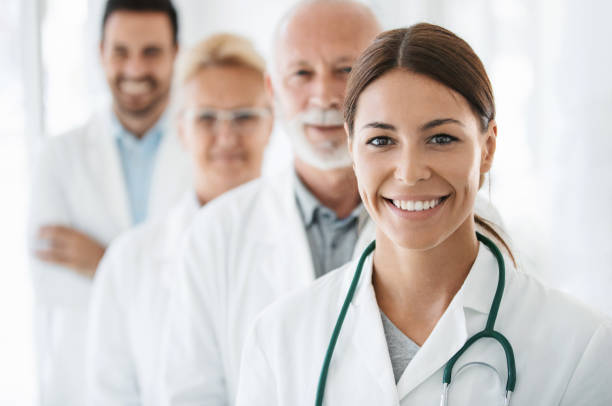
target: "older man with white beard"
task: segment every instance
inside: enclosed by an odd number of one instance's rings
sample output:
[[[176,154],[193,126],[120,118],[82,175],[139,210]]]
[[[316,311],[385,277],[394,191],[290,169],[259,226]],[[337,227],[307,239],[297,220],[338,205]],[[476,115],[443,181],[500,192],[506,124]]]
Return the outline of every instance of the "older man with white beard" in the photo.
[[[165,389],[171,405],[194,404],[234,404],[243,341],[256,316],[279,296],[310,283],[317,277],[348,261],[370,241],[373,235],[368,217],[362,207],[348,155],[341,111],[347,77],[353,62],[380,30],[378,22],[370,10],[362,4],[348,0],[300,2],[287,14],[278,27],[274,45],[274,62],[266,79],[268,89],[274,98],[286,131],[291,138],[295,155],[294,166],[277,176],[257,180],[224,195],[209,204],[198,214],[184,248],[182,266],[172,300],[164,356]]]
[[[311,142],[306,136],[306,126],[317,127],[328,127],[331,131],[343,125],[343,119],[341,111],[335,106],[326,110],[320,108],[314,107],[303,113],[298,113],[295,118],[290,121],[283,121],[284,131],[292,137],[292,143],[298,159],[310,165],[323,170],[341,168],[347,168],[350,164],[350,158],[345,149],[343,140],[323,138],[319,140],[313,139]],[[276,102],[280,107],[280,103]]]

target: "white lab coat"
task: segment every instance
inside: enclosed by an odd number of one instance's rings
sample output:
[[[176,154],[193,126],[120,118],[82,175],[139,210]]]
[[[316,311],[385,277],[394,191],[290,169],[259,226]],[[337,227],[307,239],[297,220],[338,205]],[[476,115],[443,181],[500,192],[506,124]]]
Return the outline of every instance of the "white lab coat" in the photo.
[[[294,168],[290,168],[283,173],[254,181],[232,191],[208,204],[197,216],[187,241],[176,288],[173,295],[168,327],[168,339],[164,351],[165,384],[171,405],[214,404],[234,404],[242,347],[248,331],[255,317],[268,305],[286,293],[309,284],[315,279],[309,244],[296,201],[294,185]],[[373,224],[364,211],[354,255],[359,255],[374,236]],[[484,201],[481,207],[485,217],[500,221],[496,210]]]
[[[362,276],[339,337],[330,366],[324,400],[324,405],[439,405],[442,391],[442,375],[445,364],[461,347],[467,338],[484,328],[497,283],[498,271],[496,260],[487,247],[481,243],[478,256],[465,282],[396,385],[380,315],[372,283],[372,255],[365,264]],[[495,328],[506,336],[513,347],[516,361],[517,381],[510,405],[565,406],[603,406],[612,404],[612,327],[610,320],[587,309],[562,293],[547,288],[528,275],[514,270],[507,259],[506,286]],[[353,261],[316,282],[312,286],[284,298],[267,309],[258,319],[245,344],[237,406],[313,405],[322,364],[335,323],[356,267]],[[497,394],[499,403],[506,381],[506,363],[503,349],[493,340],[481,340],[460,358],[453,371],[470,361],[484,361],[492,364],[500,371],[503,383],[499,386],[488,369],[475,370],[457,379],[451,390],[449,405],[480,405],[503,404],[483,402],[479,396]]]
[[[261,310],[282,295],[296,288],[306,286],[314,280],[314,270],[306,234],[296,201],[293,184],[293,167],[278,175],[256,180],[227,193],[206,205],[198,214],[187,240],[176,288],[173,292],[167,342],[165,346],[164,377],[171,405],[196,404],[234,404],[242,345],[253,320]],[[365,215],[361,221],[357,253],[369,240],[371,223]]]
[[[34,175],[30,207],[29,231],[30,249],[35,250],[37,229],[44,225],[60,224],[78,229],[104,244],[108,244],[112,239],[132,225],[127,193],[117,146],[111,131],[111,113],[109,108],[96,114],[85,126],[63,136],[49,139],[40,155]],[[36,305],[35,310],[40,398],[43,405],[84,405],[84,360],[88,304],[91,286],[91,281],[73,271],[32,258],[31,265]],[[150,218],[165,214],[190,186],[190,170],[185,155],[175,134],[166,133],[157,152],[155,168],[151,183],[148,212]]]
[[[146,223],[125,233],[112,243],[97,271],[90,307],[87,356],[88,405],[159,405],[163,397],[161,390],[160,361],[162,335],[172,281],[177,268],[181,243],[199,207],[195,194],[190,191],[166,218]]]

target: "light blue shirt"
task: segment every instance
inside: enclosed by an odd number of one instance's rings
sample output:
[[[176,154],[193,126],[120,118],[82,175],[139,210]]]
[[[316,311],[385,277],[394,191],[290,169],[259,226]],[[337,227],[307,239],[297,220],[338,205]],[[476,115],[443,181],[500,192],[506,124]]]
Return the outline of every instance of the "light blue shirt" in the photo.
[[[133,225],[139,224],[147,218],[148,204],[151,181],[155,167],[156,155],[165,131],[165,121],[164,116],[147,132],[139,139],[124,128],[114,114],[112,114],[112,130],[118,147],[128,199]]]

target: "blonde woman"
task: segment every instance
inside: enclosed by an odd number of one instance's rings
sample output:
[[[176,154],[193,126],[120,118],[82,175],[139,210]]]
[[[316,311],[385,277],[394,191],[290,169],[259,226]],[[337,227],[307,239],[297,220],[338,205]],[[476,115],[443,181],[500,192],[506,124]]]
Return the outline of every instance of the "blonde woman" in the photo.
[[[144,225],[125,234],[114,242],[103,259],[94,279],[94,292],[91,305],[88,354],[88,398],[91,405],[158,404],[162,402],[159,365],[162,327],[164,323],[170,286],[177,267],[180,242],[198,209],[222,193],[260,176],[263,156],[273,125],[272,111],[264,87],[264,62],[247,39],[229,34],[221,34],[209,38],[195,46],[185,54],[178,72],[179,101],[178,134],[191,160],[194,181],[193,188],[166,218]]]

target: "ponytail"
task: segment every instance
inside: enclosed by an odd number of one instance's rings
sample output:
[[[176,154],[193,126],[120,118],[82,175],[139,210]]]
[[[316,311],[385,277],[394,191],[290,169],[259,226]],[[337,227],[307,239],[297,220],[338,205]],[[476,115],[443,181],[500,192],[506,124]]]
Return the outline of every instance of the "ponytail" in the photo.
[[[505,250],[511,259],[514,266],[516,269],[518,266],[515,257],[511,250],[509,245],[501,236],[495,229],[491,223],[478,215],[475,214],[474,217],[475,223],[482,228],[485,232],[489,234],[502,244]]]

